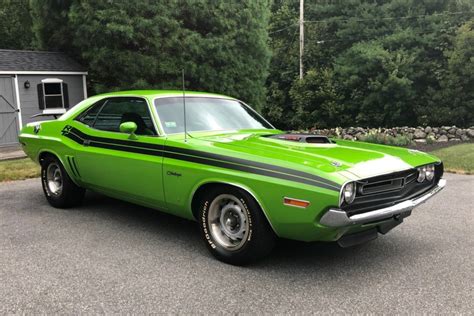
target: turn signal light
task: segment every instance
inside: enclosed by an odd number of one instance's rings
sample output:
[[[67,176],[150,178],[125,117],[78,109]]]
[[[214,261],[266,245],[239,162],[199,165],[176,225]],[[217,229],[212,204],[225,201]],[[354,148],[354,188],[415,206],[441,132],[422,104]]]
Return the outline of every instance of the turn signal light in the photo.
[[[285,197],[283,203],[284,205],[298,207],[303,208],[307,208],[310,204],[310,202],[302,200],[290,198]]]

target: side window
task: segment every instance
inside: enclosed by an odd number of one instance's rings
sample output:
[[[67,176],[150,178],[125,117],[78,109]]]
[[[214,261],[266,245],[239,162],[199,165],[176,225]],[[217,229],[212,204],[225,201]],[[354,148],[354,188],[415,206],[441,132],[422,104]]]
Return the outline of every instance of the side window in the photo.
[[[115,132],[119,132],[120,123],[128,122],[134,122],[137,126],[136,135],[156,135],[155,129],[154,129],[150,113],[146,101],[140,98],[119,97],[121,98],[113,98],[107,99],[106,103],[102,106],[100,111],[96,117],[92,127],[96,129]]]
[[[97,115],[100,110],[102,106],[106,101],[107,100],[100,100],[90,107],[84,112],[78,116],[77,116],[75,120],[76,120],[91,127],[93,127],[93,125],[96,119]]]

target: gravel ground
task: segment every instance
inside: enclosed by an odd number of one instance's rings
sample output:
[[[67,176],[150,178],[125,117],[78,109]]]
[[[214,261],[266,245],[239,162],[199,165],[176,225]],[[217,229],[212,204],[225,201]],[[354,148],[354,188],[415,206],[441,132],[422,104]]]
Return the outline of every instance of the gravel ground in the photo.
[[[473,240],[474,176],[446,174],[448,185],[439,195],[414,211],[413,215],[387,235],[367,244],[346,249],[330,244],[283,241],[268,259],[250,267],[235,267],[215,261],[207,252],[194,223],[98,195],[88,194],[84,205],[75,209],[63,210],[51,208],[44,199],[38,179],[0,184],[0,313],[65,313],[69,314],[88,313],[245,313],[426,313],[431,314],[460,313],[471,314],[474,309],[474,244]]]

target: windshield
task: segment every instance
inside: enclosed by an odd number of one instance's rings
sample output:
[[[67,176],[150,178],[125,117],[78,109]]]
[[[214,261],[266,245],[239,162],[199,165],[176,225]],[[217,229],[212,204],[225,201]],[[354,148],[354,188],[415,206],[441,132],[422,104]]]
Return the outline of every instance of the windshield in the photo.
[[[186,123],[188,132],[197,131],[210,131],[229,130],[252,129],[269,129],[274,128],[255,112],[240,102],[235,100],[200,97],[186,97]],[[155,99],[155,106],[163,128],[167,134],[178,133],[184,132],[184,122],[183,101],[183,97],[168,97]]]

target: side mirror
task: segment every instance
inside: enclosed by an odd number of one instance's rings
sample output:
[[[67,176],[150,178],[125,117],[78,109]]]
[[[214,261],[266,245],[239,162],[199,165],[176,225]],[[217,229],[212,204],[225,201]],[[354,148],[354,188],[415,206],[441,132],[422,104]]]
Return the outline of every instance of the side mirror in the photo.
[[[137,126],[136,123],[132,122],[125,122],[121,124],[119,128],[121,133],[128,133],[130,134],[129,139],[136,140],[137,138],[136,134],[135,136],[135,131],[137,130]]]

